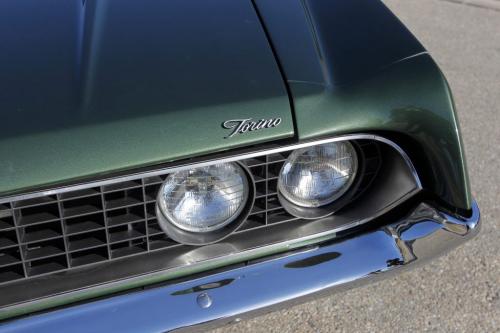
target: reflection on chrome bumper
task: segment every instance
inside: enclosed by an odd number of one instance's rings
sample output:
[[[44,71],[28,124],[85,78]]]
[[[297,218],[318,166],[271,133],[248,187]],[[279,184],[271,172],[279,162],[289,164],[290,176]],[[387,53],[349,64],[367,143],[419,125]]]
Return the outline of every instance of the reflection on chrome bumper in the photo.
[[[96,332],[107,331],[134,332],[160,332],[174,330],[193,330],[223,325],[250,316],[256,315],[288,305],[335,291],[354,287],[362,283],[387,276],[391,272],[398,272],[416,263],[420,263],[442,254],[474,236],[479,231],[479,210],[474,202],[472,217],[464,219],[457,218],[439,211],[427,204],[421,204],[406,218],[374,231],[305,251],[177,284],[127,294],[13,321],[0,326],[1,332],[53,332],[62,330],[66,332]]]

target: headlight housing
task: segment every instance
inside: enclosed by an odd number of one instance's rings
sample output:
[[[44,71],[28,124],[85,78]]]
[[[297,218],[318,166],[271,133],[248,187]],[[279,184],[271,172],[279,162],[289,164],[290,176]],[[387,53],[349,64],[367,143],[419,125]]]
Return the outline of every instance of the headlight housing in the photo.
[[[328,206],[344,195],[351,187],[356,177],[358,168],[358,159],[356,150],[350,142],[346,141],[335,142],[298,149],[292,152],[284,164],[280,172],[278,182],[278,187],[280,195],[287,201],[298,208],[318,208]]]
[[[157,202],[158,212],[161,216],[160,225],[172,238],[183,243],[192,244],[211,242],[212,238],[219,240],[227,233],[225,228],[235,222],[243,213],[248,204],[251,193],[247,172],[238,163],[223,163],[176,172],[168,176],[160,189]],[[206,235],[213,235],[207,239]],[[181,235],[188,235],[187,238]]]

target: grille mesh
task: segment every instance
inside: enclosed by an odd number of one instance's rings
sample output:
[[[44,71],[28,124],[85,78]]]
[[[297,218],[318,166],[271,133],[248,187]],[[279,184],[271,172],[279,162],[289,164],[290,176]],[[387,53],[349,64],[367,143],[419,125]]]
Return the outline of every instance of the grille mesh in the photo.
[[[155,199],[158,190],[166,175],[129,181],[71,192],[0,204],[0,283],[46,274],[141,253],[174,247],[180,245],[167,237],[157,223],[155,213]],[[269,224],[296,220],[281,208],[276,195],[277,176],[286,156],[281,153],[260,158],[245,160],[254,177],[257,191],[252,213],[241,227],[240,232]]]
[[[160,186],[168,174],[164,175],[117,183],[97,187],[0,204],[0,285],[15,281],[144,253],[160,250],[166,250],[181,245],[168,238],[156,222],[155,207],[155,199]],[[256,196],[251,213],[248,218],[240,227],[237,232],[245,232],[268,225],[288,222],[307,223],[287,213],[279,203],[277,195],[277,176],[289,152],[285,152],[241,161],[248,166],[254,178],[256,189]],[[365,179],[371,179],[376,173],[380,158],[372,143],[361,144],[367,164]]]

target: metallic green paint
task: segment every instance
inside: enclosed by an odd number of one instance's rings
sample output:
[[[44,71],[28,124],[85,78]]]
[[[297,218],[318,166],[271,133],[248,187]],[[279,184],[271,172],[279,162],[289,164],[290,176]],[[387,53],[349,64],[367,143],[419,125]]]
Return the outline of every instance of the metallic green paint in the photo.
[[[291,0],[285,8],[277,1],[254,0],[275,50],[291,93],[296,121],[294,125],[285,86],[264,32],[250,0],[219,0],[207,2],[174,0],[167,2],[148,0],[140,5],[135,0],[65,1],[51,7],[48,0],[9,0],[0,2],[0,41],[7,52],[0,53],[0,110],[4,126],[0,136],[0,196],[104,174],[295,136],[300,139],[362,131],[390,131],[410,136],[426,154],[430,176],[424,185],[452,206],[470,210],[471,202],[466,167],[451,95],[444,77],[420,44],[380,1],[367,0],[339,1],[309,0]],[[283,121],[279,127],[223,139],[228,132],[219,125],[226,119],[282,117]]]
[[[293,122],[289,99],[279,70],[261,25],[250,0],[214,0],[210,1],[180,0],[159,1],[153,0],[70,0],[60,1],[38,0],[6,0],[0,2],[0,106],[3,124],[0,139],[0,194],[4,195],[130,168],[155,164],[293,136]],[[230,132],[220,125],[228,119],[264,119],[282,117],[279,127],[245,133],[224,140]]]
[[[396,133],[411,138],[418,147],[406,147],[410,154],[417,149],[425,154],[416,158],[426,166],[418,170],[425,188],[435,193],[450,206],[464,210],[471,209],[471,197],[464,155],[451,93],[444,77],[436,64],[417,40],[379,0],[328,1],[322,0],[290,0],[286,7],[277,1],[255,0],[286,77],[293,100],[298,140],[360,132]]]
[[[306,139],[321,136],[360,132],[393,131],[409,136],[422,146],[433,175],[423,183],[424,187],[433,189],[440,197],[462,209],[470,209],[472,203],[462,146],[458,133],[458,125],[446,81],[430,56],[424,54],[393,65],[367,80],[357,85],[335,90],[302,83],[292,83],[291,88],[294,98],[299,138]]]

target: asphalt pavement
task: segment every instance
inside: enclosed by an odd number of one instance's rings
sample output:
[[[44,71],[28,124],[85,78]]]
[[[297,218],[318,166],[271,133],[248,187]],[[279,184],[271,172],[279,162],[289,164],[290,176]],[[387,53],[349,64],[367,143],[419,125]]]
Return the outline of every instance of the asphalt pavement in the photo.
[[[482,232],[478,237],[459,248],[427,265],[375,284],[345,292],[219,329],[217,333],[230,332],[382,332],[388,331],[405,332],[433,331],[438,332],[500,332],[500,0],[385,0],[385,2],[423,43],[441,67],[449,81],[453,91],[464,140],[473,194],[481,209],[483,225]]]

